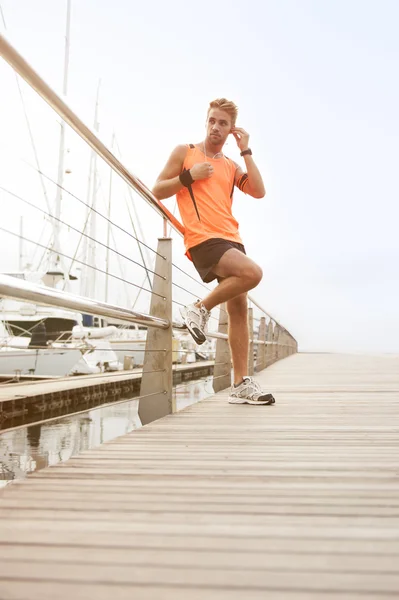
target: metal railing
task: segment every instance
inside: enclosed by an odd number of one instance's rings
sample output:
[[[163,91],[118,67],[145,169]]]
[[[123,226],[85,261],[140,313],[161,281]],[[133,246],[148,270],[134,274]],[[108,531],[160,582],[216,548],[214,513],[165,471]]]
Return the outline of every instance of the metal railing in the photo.
[[[172,318],[172,281],[171,238],[159,238],[151,294],[151,306],[148,315],[108,303],[27,282],[7,275],[0,275],[0,296],[26,302],[34,302],[39,305],[58,307],[96,316],[101,316],[119,322],[136,323],[148,327],[145,358],[140,393],[140,398],[146,398],[145,402],[140,403],[139,413],[143,424],[175,411],[176,407],[172,392],[172,330],[186,330],[184,325],[174,322]],[[0,54],[11,66],[106,163],[164,219],[170,222],[174,229],[181,235],[184,229],[177,219],[157,200],[149,189],[134,175],[130,172],[114,154],[98,137],[71,109],[67,104],[37,73],[4,37],[0,34]],[[249,297],[250,348],[248,367],[249,374],[259,371],[276,361],[297,351],[297,343],[294,337],[256,302],[253,298]],[[218,391],[230,385],[231,375],[231,360],[227,334],[228,318],[225,305],[220,310],[218,332],[209,332],[208,337],[217,339],[214,373],[214,390]],[[254,333],[254,307],[260,310],[259,328],[256,337]]]
[[[126,168],[109,148],[103,143],[92,129],[85,124],[67,104],[40,76],[6,39],[3,35],[0,34],[0,54],[11,66],[57,113],[101,158],[161,216],[169,221],[177,232],[182,236],[184,229],[181,224],[155,197],[143,182]],[[259,303],[249,296],[249,300],[277,324],[282,327]]]
[[[183,229],[178,220],[158,201],[147,187],[121,163],[112,151],[102,142],[91,128],[85,124],[67,104],[42,78],[4,37],[0,33],[0,54],[10,65],[57,113],[118,175],[158,212],[162,216],[168,220],[176,230],[182,233]]]
[[[46,306],[53,306],[84,313],[95,316],[101,316],[123,322],[130,322],[162,329],[167,329],[170,325],[169,321],[133,311],[122,307],[114,306],[110,304],[72,294],[53,288],[42,287],[23,280],[20,280],[8,275],[0,274],[0,295],[11,299],[29,302],[34,302],[39,305]]]

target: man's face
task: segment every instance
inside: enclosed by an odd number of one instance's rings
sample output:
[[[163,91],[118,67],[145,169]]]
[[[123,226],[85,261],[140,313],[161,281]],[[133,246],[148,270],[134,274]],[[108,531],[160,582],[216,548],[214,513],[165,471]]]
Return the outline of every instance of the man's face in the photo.
[[[224,144],[230,132],[232,124],[229,114],[222,110],[216,108],[212,108],[209,113],[207,121],[207,141],[211,144],[219,146]]]

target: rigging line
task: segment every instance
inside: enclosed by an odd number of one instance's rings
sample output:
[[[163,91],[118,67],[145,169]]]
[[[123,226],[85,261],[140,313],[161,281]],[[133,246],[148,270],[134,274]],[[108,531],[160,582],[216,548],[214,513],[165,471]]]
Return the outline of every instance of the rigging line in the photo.
[[[40,165],[37,151],[31,127],[29,118],[27,112],[25,101],[23,96],[18,74],[14,71],[17,86],[24,114],[29,135],[36,164],[37,169],[40,170]],[[39,172],[39,177],[47,206],[49,212],[51,209],[48,197],[47,192],[42,175]],[[5,30],[8,31],[2,7],[0,6],[0,10]]]
[[[145,268],[149,286],[152,290],[152,283],[150,279],[149,272],[153,272],[152,270],[147,267],[143,253],[141,246],[138,243],[138,248],[142,259],[144,268]],[[137,238],[137,234],[136,229],[128,203],[126,202],[127,207],[130,220],[134,233]]]
[[[125,270],[121,260],[119,256],[117,256],[120,272],[122,277],[126,280]],[[129,291],[126,285],[123,288],[125,295],[126,293],[126,298],[127,306],[129,305],[130,301]],[[115,247],[117,246],[117,242],[116,241],[114,232],[112,228],[109,228],[110,234],[112,238]],[[105,207],[106,208],[107,208],[105,199],[101,186],[101,179],[100,182],[100,188],[101,194]],[[146,278],[144,277],[143,284],[144,286],[145,280]],[[140,294],[141,290],[139,290]]]
[[[85,234],[87,227],[90,215],[89,211],[86,216],[86,218],[83,229],[80,233],[81,233],[75,252],[67,273],[68,279],[72,270],[72,268],[76,260],[79,251],[80,245],[85,236]],[[63,287],[64,290],[66,285],[66,281],[65,280]]]
[[[87,234],[82,232],[78,229],[62,220],[48,213],[44,210],[9,190],[0,185],[0,189],[16,198],[20,200],[31,207],[39,211],[45,215],[61,223],[72,230],[78,233],[83,235],[92,241],[108,249],[107,245],[94,238]],[[125,259],[143,268],[145,268],[142,264],[113,249],[114,248],[109,247],[109,251],[110,250]],[[158,275],[155,271],[150,270],[151,273],[165,279],[162,275]]]
[[[138,216],[135,204],[133,192],[131,188],[131,187],[126,184],[127,190],[130,197],[131,203],[138,226],[141,235],[141,239],[145,241],[145,237],[141,224],[140,220]],[[119,158],[122,162],[122,155],[116,135],[115,136],[115,142],[116,148],[118,152]],[[149,261],[150,259],[147,252],[147,260]],[[144,257],[143,261],[145,265]]]
[[[86,215],[84,232],[86,232],[91,214],[92,210],[94,196],[92,192],[92,180],[94,160],[94,152],[91,150],[89,158],[89,168],[87,176],[86,201],[86,208],[85,213]],[[82,242],[83,241],[81,253],[81,257],[86,260],[88,255],[89,247],[87,238],[83,238]],[[86,288],[87,288],[86,273],[82,272],[81,275],[81,291]],[[85,278],[85,282],[82,281],[83,277]]]
[[[111,211],[112,205],[111,203],[113,187],[113,175],[114,173],[111,167],[109,171],[108,188],[108,197],[106,202],[104,197],[104,201],[106,205],[105,209],[107,213],[107,216],[110,220],[111,216]],[[109,282],[107,276],[105,280],[104,291],[105,301],[108,302],[109,296]],[[110,258],[108,250],[105,257],[106,271],[109,272]],[[110,246],[110,226],[108,223],[107,230],[107,245]],[[114,152],[115,138],[115,134],[113,133],[111,145],[111,152]],[[102,193],[103,197],[105,195]],[[101,184],[101,178],[100,181]]]
[[[122,227],[117,224],[113,222],[100,212],[98,210],[94,209],[86,202],[82,200],[74,194],[55,181],[50,177],[32,165],[27,161],[23,159],[21,161],[31,168],[39,172],[48,180],[65,192],[82,204],[84,205],[115,227],[133,239],[137,239],[133,235]],[[136,240],[141,244],[165,260],[166,258],[148,245],[140,240]]]
[[[48,253],[48,249],[50,246],[52,238],[51,234],[48,243],[45,245],[40,244],[40,240],[38,245],[37,246],[44,248],[44,253],[43,251],[40,261],[39,259],[37,270],[40,270],[41,265],[42,265],[45,260],[46,256]],[[49,260],[47,257],[47,265],[45,269],[47,271],[49,267]]]
[[[131,204],[140,230],[141,236],[143,240],[145,239],[143,229],[142,231],[140,220],[137,213],[134,202],[133,195],[131,188],[127,186],[128,193],[130,197]],[[146,270],[146,275],[148,280],[149,286],[152,290],[153,286],[151,280],[148,273],[152,270],[147,269],[147,265],[141,245],[138,243],[138,247],[142,262]],[[130,220],[134,233],[138,242],[138,236],[133,218],[131,212],[129,203],[125,197],[125,202],[127,207]],[[118,141],[115,134],[114,136],[114,140],[120,159],[122,159],[121,153]],[[147,260],[150,261],[150,259],[147,251]],[[134,305],[136,304],[140,291],[139,292]],[[143,285],[145,281],[144,278]]]
[[[88,264],[76,259],[76,262],[83,265],[114,278],[137,288],[141,288],[137,284],[133,283],[113,274],[107,273],[103,270],[96,267]],[[55,253],[72,261],[72,257],[52,249],[46,248],[49,252]],[[16,237],[20,238],[21,236],[2,227],[0,227],[0,231],[2,231]],[[22,237],[22,239],[27,242],[38,245],[44,248],[46,247],[28,238]],[[153,294],[163,299],[166,299],[162,295],[142,287],[141,289],[148,292]]]
[[[39,173],[39,177],[41,184],[44,197],[49,211],[51,210],[47,192],[42,174],[40,172],[40,165],[37,151],[27,111],[25,102],[20,84],[18,73],[14,73],[23,110],[30,139],[37,169]],[[5,29],[7,30],[3,12],[1,6],[0,7],[3,21]]]
[[[47,224],[47,222],[45,218],[44,220],[44,224],[41,231],[39,238],[39,241],[41,241],[44,235]],[[36,247],[31,258],[31,265],[34,265],[35,260],[37,251],[37,247]],[[25,262],[26,264],[26,261]]]
[[[138,215],[134,199],[134,196],[132,191],[130,187],[126,185],[129,196],[131,201],[131,205],[133,209],[134,213],[138,226],[139,231],[141,236],[141,239],[145,241],[145,237],[143,229],[141,225],[141,222]],[[147,250],[146,253],[147,261],[151,261],[152,259],[149,254]],[[127,201],[126,196],[125,197],[125,201]]]

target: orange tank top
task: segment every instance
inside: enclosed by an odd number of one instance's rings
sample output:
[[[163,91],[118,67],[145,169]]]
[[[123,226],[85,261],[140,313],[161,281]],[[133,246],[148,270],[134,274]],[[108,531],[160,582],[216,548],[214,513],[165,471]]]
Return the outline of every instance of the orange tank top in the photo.
[[[190,144],[184,161],[182,171],[191,169],[196,163],[205,162],[211,163],[214,168],[214,172],[211,178],[195,181],[189,189],[185,187],[176,194],[179,211],[185,228],[184,241],[188,257],[190,258],[189,249],[211,238],[221,238],[241,243],[238,223],[232,214],[232,206],[236,166],[234,162],[225,156],[217,159],[213,159],[207,156],[198,148]]]

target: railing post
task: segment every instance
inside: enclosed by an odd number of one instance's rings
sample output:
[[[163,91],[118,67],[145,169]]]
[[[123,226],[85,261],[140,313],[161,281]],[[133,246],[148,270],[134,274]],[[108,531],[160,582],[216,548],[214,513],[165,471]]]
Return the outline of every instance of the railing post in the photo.
[[[285,340],[284,343],[286,344],[285,351],[285,355],[286,357],[290,356],[291,352],[291,344],[290,337],[287,331],[285,331],[284,340]]]
[[[273,323],[272,319],[269,319],[269,322],[267,326],[266,335],[266,340],[271,343],[267,345],[266,346],[266,362],[265,366],[267,367],[271,365],[273,362],[274,351],[274,347],[272,343],[273,341]]]
[[[231,361],[230,348],[228,340],[218,338],[216,344],[214,375],[213,388],[215,393],[216,393],[231,386]],[[220,305],[218,332],[226,334],[228,333],[228,314],[226,310],[226,304],[224,303]]]
[[[254,374],[254,345],[253,340],[254,336],[253,317],[253,309],[251,306],[248,310],[248,318],[249,340],[248,366],[248,375],[251,376]]]
[[[168,238],[159,238],[154,272],[161,276],[154,275],[151,302],[150,315],[169,320],[171,326],[167,329],[147,328],[146,347],[140,393],[140,397],[149,394],[156,394],[139,401],[139,416],[143,425],[147,424],[164,416],[176,411],[172,390],[172,240]]]
[[[257,349],[256,368],[256,372],[260,372],[262,370],[266,367],[266,350],[267,346],[264,344],[258,344]],[[264,342],[266,341],[266,318],[261,316],[259,328],[258,340]]]
[[[287,355],[288,356],[290,356],[292,353],[292,342],[291,337],[287,331],[286,333]]]
[[[293,355],[295,351],[294,348],[294,341],[290,333],[287,334],[288,342],[289,346],[288,351],[289,356],[291,356],[292,353]]]
[[[286,330],[282,329],[280,331],[279,341],[280,345],[280,353],[279,358],[282,359],[286,357],[287,355],[287,349],[286,345],[287,341],[285,331]]]
[[[278,361],[281,356],[281,349],[279,344],[281,331],[279,325],[276,323],[274,327],[273,337],[274,347],[273,345],[274,350],[273,355],[273,363]]]

